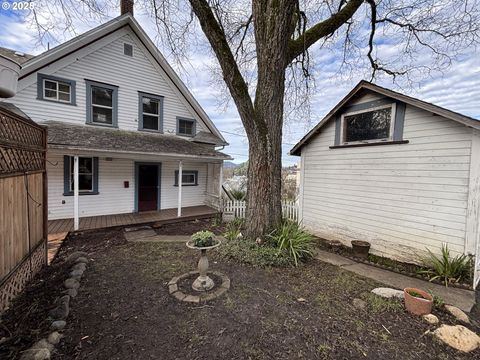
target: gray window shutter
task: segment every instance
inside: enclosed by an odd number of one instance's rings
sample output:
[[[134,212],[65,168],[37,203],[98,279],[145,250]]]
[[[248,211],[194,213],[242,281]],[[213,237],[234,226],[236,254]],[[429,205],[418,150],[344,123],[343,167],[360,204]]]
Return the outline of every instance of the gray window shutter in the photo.
[[[403,135],[404,123],[405,115],[406,103],[397,101],[396,103],[395,120],[395,124],[393,138],[394,141],[399,141],[403,140]]]
[[[70,192],[70,183],[69,185],[70,179],[70,157],[66,155],[64,157],[64,194],[69,194]]]
[[[341,140],[341,116],[339,115],[338,114],[335,120],[335,140],[334,145],[337,146],[342,144],[340,144]]]
[[[99,159],[98,157],[94,157],[93,160],[93,168],[94,172],[93,181],[93,191],[94,193],[98,193],[99,174]]]

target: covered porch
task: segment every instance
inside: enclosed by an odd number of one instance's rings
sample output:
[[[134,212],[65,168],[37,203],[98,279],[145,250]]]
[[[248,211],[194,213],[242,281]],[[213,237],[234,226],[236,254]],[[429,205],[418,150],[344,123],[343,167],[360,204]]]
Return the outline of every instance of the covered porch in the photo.
[[[120,226],[140,225],[144,224],[153,223],[163,224],[207,218],[215,217],[220,212],[210,206],[201,206],[183,207],[181,215],[179,217],[177,208],[167,209],[156,211],[152,211],[120,214],[97,216],[83,217],[79,219],[79,231],[106,228]],[[48,231],[49,235],[67,233],[74,230],[74,218],[66,219],[52,220],[48,221]]]

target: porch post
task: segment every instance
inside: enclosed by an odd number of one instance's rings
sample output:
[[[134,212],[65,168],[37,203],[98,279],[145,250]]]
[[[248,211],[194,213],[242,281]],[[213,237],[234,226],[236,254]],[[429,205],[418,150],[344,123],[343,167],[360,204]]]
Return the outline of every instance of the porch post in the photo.
[[[74,229],[75,231],[79,229],[79,159],[78,155],[74,155],[74,180],[73,184],[74,192]]]
[[[220,164],[219,184],[219,208],[222,212],[223,210],[222,193],[223,187],[222,189],[223,183],[223,160]]]
[[[179,161],[178,180],[178,204],[177,217],[181,217],[182,209],[181,211],[182,197],[182,181],[183,165],[181,160]]]

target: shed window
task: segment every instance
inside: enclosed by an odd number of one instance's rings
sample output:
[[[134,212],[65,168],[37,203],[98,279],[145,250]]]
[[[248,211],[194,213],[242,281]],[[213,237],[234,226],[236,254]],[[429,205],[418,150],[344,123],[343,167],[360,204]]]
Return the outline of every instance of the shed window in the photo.
[[[182,171],[182,186],[193,186],[198,185],[198,171],[194,171],[188,170],[186,171]],[[179,172],[175,170],[175,186],[178,186],[178,178]]]
[[[189,119],[178,118],[177,121],[177,135],[194,136],[195,134],[195,120]]]
[[[42,74],[38,74],[37,97],[40,100],[44,100],[62,103],[67,104],[75,105],[75,81],[70,80],[56,77],[54,76]]]
[[[114,86],[87,81],[87,123],[109,126],[117,126],[118,87]]]
[[[139,114],[140,120],[139,125],[139,129],[145,130],[156,131],[162,131],[163,107],[163,97],[159,96],[140,93],[139,96]]]
[[[343,143],[379,141],[391,140],[393,136],[394,114],[395,108],[394,104],[382,107],[363,111],[343,114],[342,119],[342,125]]]
[[[79,157],[79,191],[80,195],[98,194],[98,157]],[[73,195],[74,189],[74,157],[70,156],[65,156],[64,163],[64,195]]]

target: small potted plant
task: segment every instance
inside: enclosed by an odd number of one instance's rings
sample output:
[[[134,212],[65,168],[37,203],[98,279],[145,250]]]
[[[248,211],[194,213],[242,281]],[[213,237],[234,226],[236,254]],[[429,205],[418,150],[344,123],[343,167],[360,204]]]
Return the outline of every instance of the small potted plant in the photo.
[[[413,314],[418,315],[425,315],[431,313],[432,308],[433,304],[433,299],[432,295],[427,292],[420,289],[414,288],[404,288],[404,296],[405,306],[408,311]]]
[[[199,231],[195,233],[194,233],[191,237],[192,242],[195,247],[199,247],[200,248],[205,247],[209,247],[215,244],[214,235],[215,234],[210,231]]]
[[[366,241],[357,240],[353,240],[351,241],[353,253],[354,256],[359,258],[366,259],[368,258],[369,250],[371,245],[370,243]]]

